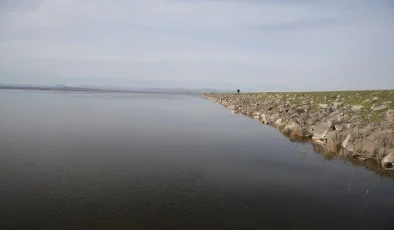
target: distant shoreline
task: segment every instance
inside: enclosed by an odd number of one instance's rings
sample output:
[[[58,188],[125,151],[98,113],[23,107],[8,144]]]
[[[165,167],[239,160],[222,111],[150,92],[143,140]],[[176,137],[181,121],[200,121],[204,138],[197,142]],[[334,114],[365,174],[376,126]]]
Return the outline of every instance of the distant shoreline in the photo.
[[[283,133],[293,139],[302,138],[307,139],[320,146],[325,153],[333,153],[340,156],[365,161],[371,159],[376,160],[385,170],[394,172],[394,90],[373,90],[369,91],[346,91],[324,92],[277,92],[255,93],[225,94],[204,94],[205,97],[230,109],[235,113],[240,113],[255,119],[262,123],[276,127]]]
[[[73,92],[85,92],[108,93],[149,93],[172,94],[199,94],[201,95],[205,93],[204,91],[200,92],[191,91],[185,90],[174,90],[172,91],[163,89],[163,90],[158,89],[152,90],[154,89],[135,89],[131,90],[111,89],[90,88],[76,87],[49,87],[51,86],[46,87],[32,86],[27,87],[7,86],[0,86],[0,90],[21,90],[44,91],[50,91]]]

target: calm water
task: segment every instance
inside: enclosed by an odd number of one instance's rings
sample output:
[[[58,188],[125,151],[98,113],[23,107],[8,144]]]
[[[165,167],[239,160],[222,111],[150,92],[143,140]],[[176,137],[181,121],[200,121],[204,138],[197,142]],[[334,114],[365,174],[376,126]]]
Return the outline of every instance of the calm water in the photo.
[[[203,98],[183,95],[148,94],[115,94],[14,91],[1,90],[0,95],[0,229],[238,229],[394,229],[394,180],[380,177],[370,171],[339,160],[327,161],[308,144],[294,144],[272,127],[261,125],[256,121],[240,115],[232,115],[230,111]]]

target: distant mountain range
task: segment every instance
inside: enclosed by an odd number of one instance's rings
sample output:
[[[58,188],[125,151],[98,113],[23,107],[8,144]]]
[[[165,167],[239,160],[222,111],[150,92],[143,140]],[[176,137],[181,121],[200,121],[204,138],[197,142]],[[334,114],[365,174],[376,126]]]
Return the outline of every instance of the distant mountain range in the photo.
[[[216,93],[221,92],[215,89],[205,88],[199,89],[177,88],[139,88],[117,87],[100,87],[88,85],[76,86],[70,86],[59,84],[51,86],[39,85],[15,84],[1,84],[0,89],[8,89],[39,90],[62,91],[79,91],[102,92],[127,92],[150,93],[172,93],[193,94],[212,93]]]

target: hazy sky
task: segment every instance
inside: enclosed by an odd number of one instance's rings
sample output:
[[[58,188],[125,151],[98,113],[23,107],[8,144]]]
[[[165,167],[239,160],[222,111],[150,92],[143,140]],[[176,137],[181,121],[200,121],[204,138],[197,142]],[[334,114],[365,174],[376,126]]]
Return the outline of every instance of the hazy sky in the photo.
[[[206,87],[224,89],[240,88],[246,90],[328,90],[383,88],[394,88],[394,0],[157,0],[0,0],[0,83],[57,84],[138,87],[180,87],[197,88]]]

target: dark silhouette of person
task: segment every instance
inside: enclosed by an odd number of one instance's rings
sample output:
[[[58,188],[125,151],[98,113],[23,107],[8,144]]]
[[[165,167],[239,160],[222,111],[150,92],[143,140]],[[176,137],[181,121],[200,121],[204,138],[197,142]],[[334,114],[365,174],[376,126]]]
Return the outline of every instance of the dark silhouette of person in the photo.
[[[241,90],[237,89],[237,93],[240,93],[240,91]]]

